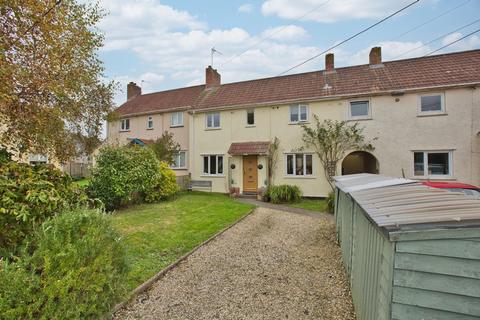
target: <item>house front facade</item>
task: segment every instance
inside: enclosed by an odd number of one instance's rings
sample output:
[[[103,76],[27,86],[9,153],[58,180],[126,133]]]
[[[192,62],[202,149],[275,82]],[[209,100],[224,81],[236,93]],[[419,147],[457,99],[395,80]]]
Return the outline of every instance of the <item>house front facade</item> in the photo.
[[[216,78],[216,71],[207,69],[207,82],[187,112],[189,121],[188,132],[189,170],[192,180],[209,182],[213,192],[227,192],[254,193],[270,184],[290,184],[299,186],[305,196],[324,197],[331,191],[318,157],[313,150],[303,146],[301,125],[315,125],[314,117],[360,123],[367,140],[373,140],[374,150],[370,152],[351,150],[338,165],[337,174],[367,172],[425,180],[458,181],[480,185],[480,98],[480,50],[388,62],[381,61],[381,48],[373,48],[370,54],[370,64],[335,69],[332,53],[326,56],[326,70],[299,74],[227,84],[216,83],[208,85],[208,71]],[[272,146],[275,140],[278,147],[275,153]]]

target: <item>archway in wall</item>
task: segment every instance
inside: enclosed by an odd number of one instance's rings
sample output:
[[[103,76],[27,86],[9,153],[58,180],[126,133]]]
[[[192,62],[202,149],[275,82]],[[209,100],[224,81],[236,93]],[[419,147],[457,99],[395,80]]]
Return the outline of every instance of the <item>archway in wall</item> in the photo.
[[[363,173],[371,173],[375,174],[379,173],[379,164],[377,159],[371,153],[363,151],[356,151],[347,155],[342,162],[342,175],[354,174]]]

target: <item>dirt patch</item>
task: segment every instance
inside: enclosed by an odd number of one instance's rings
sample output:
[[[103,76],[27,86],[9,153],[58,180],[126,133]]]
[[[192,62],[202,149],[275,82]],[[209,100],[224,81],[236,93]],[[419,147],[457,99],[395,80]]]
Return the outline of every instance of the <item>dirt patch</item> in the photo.
[[[190,257],[168,273],[147,291],[117,313],[114,319],[327,319],[355,319],[350,293],[341,260],[340,248],[335,244],[334,227],[330,219],[305,216],[259,207],[255,212],[237,225],[194,253]]]

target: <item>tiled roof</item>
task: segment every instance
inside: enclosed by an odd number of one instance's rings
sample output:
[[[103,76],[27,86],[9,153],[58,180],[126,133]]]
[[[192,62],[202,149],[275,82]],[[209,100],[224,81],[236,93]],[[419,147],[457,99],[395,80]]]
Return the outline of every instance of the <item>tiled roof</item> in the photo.
[[[233,155],[256,154],[267,154],[270,142],[266,141],[258,141],[254,142],[242,142],[232,143],[228,151],[229,154]]]
[[[306,100],[327,97],[363,95],[402,90],[450,86],[474,83],[480,83],[480,50],[468,51],[425,57],[385,62],[376,66],[365,65],[337,68],[332,72],[319,71],[283,76],[225,84],[220,86],[204,90],[204,86],[199,86],[160,92],[137,97],[127,102],[118,109],[120,115],[187,106],[197,109],[276,103],[284,101]]]
[[[196,100],[204,89],[204,85],[195,86],[182,88],[147,94],[137,96],[121,105],[116,111],[121,115],[144,113],[165,110],[187,108],[193,107]]]

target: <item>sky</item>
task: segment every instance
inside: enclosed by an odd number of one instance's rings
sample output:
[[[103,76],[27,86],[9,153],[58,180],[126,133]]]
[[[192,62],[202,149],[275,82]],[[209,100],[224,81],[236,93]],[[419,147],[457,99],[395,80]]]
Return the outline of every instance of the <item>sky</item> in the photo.
[[[105,66],[105,78],[119,82],[119,89],[114,98],[118,106],[126,101],[126,84],[132,80],[142,87],[142,93],[147,93],[200,84],[205,82],[205,68],[211,64],[211,47],[220,52],[214,55],[213,66],[221,75],[223,83],[275,76],[329,48],[412,2],[412,0],[267,0],[260,1],[214,0],[193,1],[168,0],[100,0],[100,5],[107,15],[98,26],[105,35],[105,45],[98,53]],[[368,53],[373,46],[381,46],[383,61],[423,56],[470,33],[480,29],[480,0],[421,0],[408,9],[352,40],[334,49],[336,67],[368,63]],[[480,31],[440,51],[435,54],[480,48]],[[296,73],[324,69],[324,54],[317,58],[288,73]]]

